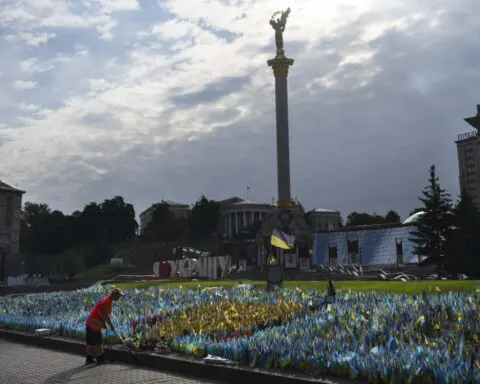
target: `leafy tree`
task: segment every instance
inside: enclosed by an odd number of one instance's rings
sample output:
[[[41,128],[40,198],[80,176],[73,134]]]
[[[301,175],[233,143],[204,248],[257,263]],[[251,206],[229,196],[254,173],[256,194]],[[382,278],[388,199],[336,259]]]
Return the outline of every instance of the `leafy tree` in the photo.
[[[452,223],[452,205],[450,195],[440,186],[438,177],[436,175],[436,170],[435,165],[431,165],[429,172],[428,184],[423,190],[422,195],[419,199],[423,204],[423,211],[426,213],[417,221],[416,229],[410,233],[412,236],[411,241],[415,244],[414,249],[414,253],[420,257],[426,257],[425,264],[436,265],[438,269],[442,269],[444,258],[444,253],[445,239]]]
[[[116,243],[127,240],[133,239],[135,236],[138,228],[138,224],[135,219],[135,213],[133,205],[125,203],[124,199],[120,196],[115,197],[104,201],[100,206],[101,213],[106,236],[105,240]]]
[[[110,260],[114,255],[114,254],[110,246],[107,242],[97,242],[99,243],[92,244],[89,248],[85,255],[84,260],[85,266],[89,268],[93,268],[99,265],[109,264]]]
[[[401,223],[401,219],[399,214],[395,211],[393,210],[389,210],[385,216],[384,218],[384,222],[386,223],[397,224]]]
[[[78,232],[80,243],[88,244],[106,241],[113,243],[129,240],[135,237],[138,225],[135,219],[135,212],[133,206],[125,202],[122,196],[117,196],[111,199],[106,199],[103,203],[99,204],[92,202],[86,205],[82,212],[75,211],[71,217],[75,219],[76,232]]]
[[[361,213],[354,211],[347,218],[346,226],[357,226],[368,225],[383,224],[384,222],[384,217],[376,214],[376,213],[371,214],[365,213]]]
[[[91,202],[85,206],[78,218],[79,239],[81,243],[87,244],[101,242],[106,238],[106,230],[101,206],[95,202]]]
[[[25,221],[30,224],[36,224],[37,220],[47,216],[51,214],[51,208],[46,204],[42,203],[38,203],[26,202],[23,209],[24,217]]]
[[[194,204],[188,220],[189,236],[193,239],[199,239],[210,238],[213,234],[218,232],[220,220],[220,204],[216,201],[207,199],[204,195]]]
[[[393,210],[389,210],[385,216],[386,217],[374,213],[372,214],[353,211],[347,218],[346,226],[362,226],[367,225],[390,224],[396,224],[401,222],[400,216],[397,212]]]
[[[82,253],[79,249],[69,249],[62,254],[60,260],[60,267],[63,273],[67,276],[69,280],[72,280],[74,276],[83,271],[85,267]]]
[[[303,205],[297,197],[296,196],[293,200],[292,198],[292,202],[295,207],[299,208],[302,212],[306,212],[304,207]]]
[[[45,204],[40,204],[27,202],[24,206],[24,216],[25,222],[22,226],[23,232],[21,232],[21,237],[20,241],[22,246],[28,251],[36,253],[42,253],[57,254],[63,252],[66,248],[70,246],[73,241],[67,218],[61,211],[53,211]]]
[[[122,197],[117,196],[100,204],[92,202],[86,205],[82,211],[76,211],[71,215],[65,215],[59,211],[51,209],[48,205],[28,202],[24,203],[23,220],[20,240],[22,249],[27,255],[27,267],[28,271],[43,269],[42,265],[50,264],[51,255],[61,255],[67,250],[81,246],[89,249],[85,257],[87,265],[91,267],[108,261],[111,256],[108,243],[116,243],[134,238],[138,227],[135,217],[135,213],[132,205],[125,202]]]
[[[445,261],[448,271],[456,274],[460,273],[464,273],[472,277],[476,277],[480,276],[480,235],[480,212],[476,207],[470,195],[464,191],[461,194],[460,199],[454,210],[453,221],[453,225],[446,237],[445,250]]]

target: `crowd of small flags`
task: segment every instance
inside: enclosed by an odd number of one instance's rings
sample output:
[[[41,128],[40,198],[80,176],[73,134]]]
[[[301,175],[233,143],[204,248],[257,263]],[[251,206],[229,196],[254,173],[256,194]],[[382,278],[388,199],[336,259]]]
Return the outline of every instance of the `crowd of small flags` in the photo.
[[[375,383],[451,383],[480,382],[480,367],[476,355],[480,341],[480,295],[478,291],[474,293],[432,292],[414,295],[367,292],[336,291],[331,282],[322,291],[283,288],[269,291],[246,285],[230,288],[172,288],[126,289],[124,298],[114,306],[113,320],[119,333],[132,341],[137,348],[154,349],[161,345],[169,352],[185,353],[201,357],[212,355],[254,367],[302,372],[313,375],[334,375],[366,380]],[[0,298],[0,325],[19,330],[50,328],[64,336],[84,338],[86,317],[96,302],[110,291],[110,286],[97,286],[93,288],[71,292],[59,292]],[[106,340],[114,335],[107,331]]]

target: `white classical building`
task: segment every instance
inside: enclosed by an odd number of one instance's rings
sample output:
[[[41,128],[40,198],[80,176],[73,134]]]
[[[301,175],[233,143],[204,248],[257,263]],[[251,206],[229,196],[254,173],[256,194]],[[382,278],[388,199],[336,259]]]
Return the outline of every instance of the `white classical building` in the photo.
[[[265,219],[267,215],[274,207],[272,204],[243,199],[236,197],[220,201],[221,209],[221,233],[227,237],[232,237],[237,234],[243,229],[251,227],[256,223],[262,223]]]

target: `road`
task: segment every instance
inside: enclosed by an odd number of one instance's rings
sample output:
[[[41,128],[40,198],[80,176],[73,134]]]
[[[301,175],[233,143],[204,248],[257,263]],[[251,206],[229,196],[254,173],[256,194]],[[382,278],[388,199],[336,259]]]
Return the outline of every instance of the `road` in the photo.
[[[106,365],[96,366],[98,365],[84,366],[84,357],[79,355],[71,354],[8,342],[0,339],[0,384],[62,384],[66,383],[83,384],[97,383],[108,384],[132,384],[140,383],[151,384],[155,383],[166,384],[184,384],[215,383],[210,381],[179,376],[169,373],[165,373],[123,364],[110,363]]]

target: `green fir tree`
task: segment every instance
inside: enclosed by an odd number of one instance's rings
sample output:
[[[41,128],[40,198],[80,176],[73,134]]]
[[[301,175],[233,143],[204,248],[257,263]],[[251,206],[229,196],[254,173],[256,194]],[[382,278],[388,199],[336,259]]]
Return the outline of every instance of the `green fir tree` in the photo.
[[[414,243],[414,254],[418,255],[420,260],[424,258],[424,264],[431,265],[435,265],[439,270],[443,268],[444,260],[444,250],[446,238],[452,224],[452,205],[450,195],[440,186],[436,171],[435,165],[431,165],[429,172],[429,177],[428,184],[423,190],[422,195],[419,199],[423,204],[424,215],[420,217],[417,222],[416,229],[410,233],[412,237],[410,240]]]
[[[465,191],[463,191],[453,213],[453,225],[446,237],[445,252],[445,260],[447,269],[454,274],[464,273],[471,277],[480,277],[480,212],[475,205],[469,194]]]

